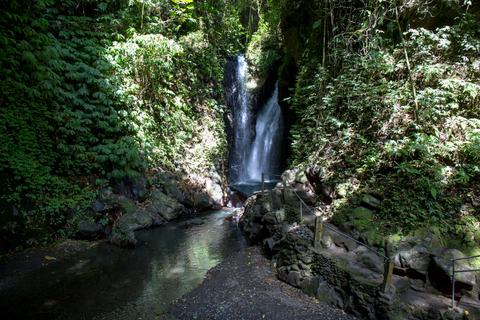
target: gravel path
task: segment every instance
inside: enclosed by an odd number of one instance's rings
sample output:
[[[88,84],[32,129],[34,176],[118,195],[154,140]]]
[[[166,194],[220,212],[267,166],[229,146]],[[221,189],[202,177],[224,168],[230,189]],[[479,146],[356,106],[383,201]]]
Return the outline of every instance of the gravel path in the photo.
[[[276,279],[269,262],[261,253],[258,247],[250,247],[235,254],[210,271],[202,285],[186,295],[172,306],[171,313],[177,319],[213,319],[240,319],[245,320],[270,319],[287,320],[291,319],[314,320],[340,320],[345,319],[354,320],[355,318],[346,314],[340,310],[319,302],[309,297],[298,290]]]

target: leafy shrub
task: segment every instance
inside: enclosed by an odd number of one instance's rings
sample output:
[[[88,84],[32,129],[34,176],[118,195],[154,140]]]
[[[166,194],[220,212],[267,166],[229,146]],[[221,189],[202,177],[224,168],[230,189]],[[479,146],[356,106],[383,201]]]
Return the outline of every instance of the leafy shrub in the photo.
[[[31,1],[18,0],[4,2],[0,19],[0,66],[3,76],[0,82],[0,140],[0,175],[3,179],[0,195],[2,238],[26,238],[49,239],[71,235],[75,230],[74,222],[80,218],[94,197],[97,189],[111,181],[142,174],[149,168],[156,166],[178,166],[190,144],[198,140],[203,128],[213,131],[220,141],[208,147],[199,169],[212,165],[212,153],[218,158],[223,156],[224,142],[221,113],[222,91],[217,89],[221,83],[224,57],[240,49],[240,27],[234,5],[215,2],[131,0]],[[227,19],[219,19],[223,12],[228,14]],[[212,25],[210,21],[221,21]]]
[[[392,36],[397,25],[387,21],[395,21],[394,7],[385,2],[384,7],[351,9],[349,16],[350,25],[337,22],[334,34],[328,43],[326,65],[322,67],[322,47],[312,43],[305,50],[291,103],[300,120],[292,131],[294,164],[317,163],[326,168],[327,183],[343,186],[352,179],[359,182],[351,185],[346,195],[353,198],[364,190],[373,190],[381,193],[385,199],[382,210],[377,214],[387,229],[408,231],[423,225],[438,225],[444,232],[461,232],[461,228],[456,228],[461,212],[460,208],[467,203],[473,204],[477,210],[470,213],[471,218],[478,221],[478,201],[472,198],[471,192],[478,189],[480,163],[479,159],[478,138],[480,114],[478,109],[480,93],[478,53],[480,49],[478,22],[460,6],[456,5],[457,17],[449,25],[430,30],[423,28],[410,29],[403,33],[403,38]],[[311,37],[319,37],[318,33],[313,31]],[[335,6],[328,11],[335,12]]]

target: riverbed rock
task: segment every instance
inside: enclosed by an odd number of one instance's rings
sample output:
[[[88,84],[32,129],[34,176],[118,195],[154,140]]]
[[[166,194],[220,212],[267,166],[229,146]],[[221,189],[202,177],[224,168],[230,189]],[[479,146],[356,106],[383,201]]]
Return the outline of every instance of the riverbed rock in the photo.
[[[133,213],[125,214],[118,218],[113,227],[112,232],[110,239],[111,243],[124,247],[128,247],[133,246],[137,243],[135,236],[134,231],[147,228],[165,223],[165,221],[162,217],[155,213],[143,210],[139,210]]]
[[[102,226],[97,223],[93,221],[83,220],[78,223],[77,232],[79,238],[84,239],[94,239],[102,234],[102,230],[103,230]]]
[[[168,221],[172,220],[178,217],[184,210],[184,206],[175,199],[168,196],[159,190],[156,189],[151,192],[150,199],[149,198],[150,203],[147,205],[146,210],[151,213],[159,215]]]
[[[181,203],[185,202],[185,192],[180,182],[174,174],[166,172],[163,172],[157,176],[157,180],[156,181],[159,189],[166,194]]]
[[[180,224],[180,227],[185,228],[190,228],[195,226],[202,225],[205,223],[204,220],[203,220],[199,218],[195,218],[186,221]]]
[[[113,183],[113,189],[114,193],[130,198],[137,201],[145,201],[148,192],[147,179],[143,176],[136,176],[134,177],[130,177],[119,180]]]
[[[217,179],[212,178],[208,179],[207,180],[205,186],[205,190],[208,196],[210,197],[212,206],[215,208],[220,208],[223,204],[223,191],[220,182],[216,180],[220,178],[218,176]]]

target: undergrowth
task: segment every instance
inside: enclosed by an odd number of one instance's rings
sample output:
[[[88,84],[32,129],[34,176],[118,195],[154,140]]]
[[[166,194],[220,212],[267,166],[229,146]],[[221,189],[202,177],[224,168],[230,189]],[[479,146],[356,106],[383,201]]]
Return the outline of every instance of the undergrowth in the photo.
[[[183,166],[189,149],[195,149],[197,162],[184,165],[197,170],[213,167],[213,162],[224,158],[226,149],[222,123],[222,91],[223,67],[226,57],[241,51],[243,32],[233,2],[220,3],[215,1],[117,0],[94,1],[90,0],[72,1],[46,0],[34,1],[14,0],[1,3],[0,28],[0,67],[2,74],[0,85],[0,141],[0,174],[2,181],[0,188],[0,240],[5,246],[18,244],[19,239],[33,244],[73,235],[77,223],[93,200],[98,189],[120,179],[137,176],[152,168],[161,167],[176,169]],[[195,146],[203,142],[210,143],[201,151]]]
[[[346,14],[350,25],[337,21],[328,37],[327,55],[324,63],[321,45],[307,45],[301,61],[292,104],[300,120],[293,128],[293,164],[317,163],[325,168],[325,182],[336,188],[336,204],[333,210],[343,210],[364,192],[373,192],[383,198],[382,207],[376,214],[376,219],[386,233],[407,232],[424,227],[437,228],[445,235],[455,235],[471,245],[480,244],[480,238],[477,230],[480,220],[480,200],[478,196],[480,173],[480,150],[478,146],[480,134],[480,61],[478,56],[480,27],[475,15],[467,10],[469,5],[450,2],[456,16],[446,24],[429,30],[423,27],[409,28],[409,23],[400,17],[408,10],[426,9],[397,6],[386,2],[382,5],[361,7]],[[324,8],[326,17],[341,10],[333,4]],[[322,37],[324,29],[311,36]]]

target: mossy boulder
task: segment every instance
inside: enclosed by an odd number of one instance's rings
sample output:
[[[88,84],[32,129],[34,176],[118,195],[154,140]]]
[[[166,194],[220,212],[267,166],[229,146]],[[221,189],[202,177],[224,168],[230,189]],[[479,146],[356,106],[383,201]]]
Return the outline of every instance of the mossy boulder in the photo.
[[[433,262],[429,273],[429,277],[431,281],[436,287],[442,291],[451,290],[452,259],[461,259],[467,257],[464,253],[456,249],[446,249],[440,251],[433,257],[432,262]],[[464,272],[455,274],[456,284],[456,289],[459,291],[463,289],[468,291],[473,289],[476,284],[476,276],[474,272]],[[455,266],[456,270],[468,270],[473,268],[467,260],[460,260],[455,262]]]
[[[137,242],[135,236],[134,231],[151,227],[152,226],[159,225],[165,222],[165,220],[157,214],[147,211],[139,210],[132,213],[125,214],[118,218],[113,227],[111,236],[110,241],[114,244],[124,247],[134,246]]]
[[[148,205],[145,210],[153,214],[158,214],[163,218],[168,221],[172,220],[178,217],[184,210],[184,206],[175,199],[156,189],[151,192],[151,194]]]

